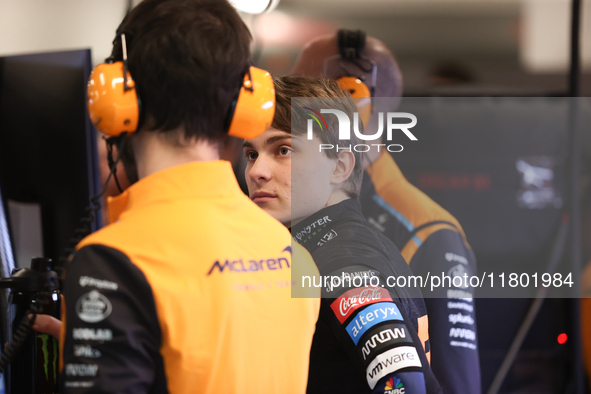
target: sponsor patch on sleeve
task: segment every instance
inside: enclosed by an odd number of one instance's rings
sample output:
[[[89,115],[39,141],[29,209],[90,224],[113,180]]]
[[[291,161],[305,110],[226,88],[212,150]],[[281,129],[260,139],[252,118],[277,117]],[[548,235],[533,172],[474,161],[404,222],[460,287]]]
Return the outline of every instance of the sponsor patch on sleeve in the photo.
[[[95,290],[92,291],[81,296],[78,300],[76,306],[76,315],[83,321],[89,323],[96,323],[102,321],[110,315],[112,311],[112,305],[108,298]]]
[[[367,381],[371,389],[374,389],[379,380],[389,374],[397,371],[403,368],[412,367],[421,367],[422,365],[417,352],[415,348],[410,346],[401,346],[389,350],[379,355],[370,363],[366,369],[366,375]]]
[[[114,282],[106,280],[85,276],[81,276],[79,279],[79,286],[84,287],[88,286],[95,287],[101,289],[112,290],[116,291],[118,288],[118,284]]]
[[[102,353],[98,350],[93,348],[89,345],[74,345],[74,354],[76,357],[93,358],[100,358]]]
[[[368,331],[358,345],[358,350],[360,355],[364,361],[365,365],[369,364],[377,355],[396,345],[404,343],[413,343],[413,340],[407,328],[404,324],[386,324],[372,329]]]
[[[96,377],[99,367],[97,364],[65,364],[65,372],[66,376],[87,377]]]
[[[369,306],[359,312],[355,318],[347,325],[346,329],[353,342],[357,345],[362,335],[373,326],[382,322],[389,321],[403,321],[403,318],[396,304],[389,302],[381,302]]]
[[[72,388],[89,388],[94,386],[94,382],[90,381],[66,381],[65,383],[65,387]]]
[[[403,373],[392,374],[384,379],[384,381],[379,384],[378,388],[380,393],[387,394],[408,394],[426,392],[426,388],[424,380],[424,376],[422,372],[401,372]]]
[[[91,341],[105,342],[113,340],[113,332],[109,329],[82,328],[73,328],[72,334],[74,340]]]
[[[352,289],[346,292],[332,303],[331,307],[339,321],[342,323],[359,308],[368,305],[384,301],[393,301],[387,289],[380,287],[365,287]]]
[[[380,273],[367,267],[363,266],[354,265],[331,272],[329,275],[323,276],[322,291],[322,298],[336,298],[342,295],[346,291],[351,288],[372,287],[382,287],[383,283],[380,277]]]

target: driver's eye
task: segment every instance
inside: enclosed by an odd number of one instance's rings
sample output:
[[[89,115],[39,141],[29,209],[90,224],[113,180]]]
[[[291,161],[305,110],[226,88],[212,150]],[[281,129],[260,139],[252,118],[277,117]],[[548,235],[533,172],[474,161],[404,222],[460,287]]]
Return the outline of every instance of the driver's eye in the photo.
[[[249,151],[245,153],[247,160],[255,160],[258,156],[257,152],[251,151]]]

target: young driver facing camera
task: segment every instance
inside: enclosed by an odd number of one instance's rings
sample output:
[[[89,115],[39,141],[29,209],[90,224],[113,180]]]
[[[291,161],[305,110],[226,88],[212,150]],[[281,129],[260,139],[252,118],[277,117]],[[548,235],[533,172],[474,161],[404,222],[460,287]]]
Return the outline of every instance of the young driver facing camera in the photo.
[[[429,350],[428,325],[424,302],[418,289],[388,286],[388,278],[411,275],[410,270],[395,246],[364,219],[358,199],[362,177],[362,164],[358,153],[344,147],[357,142],[351,126],[351,140],[340,141],[338,117],[331,114],[320,115],[322,109],[338,110],[353,119],[356,104],[332,81],[320,78],[285,77],[275,80],[277,106],[272,127],[259,137],[244,141],[244,152],[247,158],[246,179],[251,200],[291,230],[292,236],[312,254],[322,277],[331,277],[371,279],[371,285],[355,286],[343,280],[342,285],[323,285],[320,315],[312,345],[308,387],[308,393],[380,393],[403,388],[405,393],[440,393],[440,388],[430,369],[426,354]],[[340,148],[319,150],[321,144]],[[308,127],[313,127],[313,133],[308,133]]]

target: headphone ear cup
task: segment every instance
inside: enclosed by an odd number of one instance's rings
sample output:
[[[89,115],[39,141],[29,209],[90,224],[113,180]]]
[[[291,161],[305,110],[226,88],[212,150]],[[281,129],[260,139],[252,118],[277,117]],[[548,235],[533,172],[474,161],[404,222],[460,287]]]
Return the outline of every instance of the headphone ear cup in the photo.
[[[87,88],[87,105],[91,121],[96,128],[105,134],[112,137],[118,136],[124,132],[131,133],[137,131],[140,114],[138,100],[134,82],[129,73],[127,73],[127,91],[124,82],[124,63],[120,61],[112,63],[96,65],[90,76]]]
[[[358,109],[359,115],[365,127],[368,123],[372,112],[372,95],[370,89],[359,78],[353,77],[342,77],[337,80],[339,87],[349,93],[353,99]]]
[[[228,130],[228,134],[239,138],[250,139],[254,138],[262,134],[265,130],[271,126],[275,111],[275,93],[273,81],[271,76],[267,71],[251,66],[250,72],[245,75],[234,110],[231,122]]]

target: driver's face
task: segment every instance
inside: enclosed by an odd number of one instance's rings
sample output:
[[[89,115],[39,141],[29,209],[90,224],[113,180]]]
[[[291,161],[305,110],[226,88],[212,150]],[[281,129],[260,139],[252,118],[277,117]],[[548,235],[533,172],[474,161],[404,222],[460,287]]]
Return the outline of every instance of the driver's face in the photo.
[[[261,208],[288,227],[291,219],[291,134],[277,129],[270,128],[258,137],[244,142],[243,148],[247,161],[245,176],[249,192],[249,197]]]
[[[305,135],[293,136],[289,133],[276,129],[270,128],[259,137],[245,141],[243,149],[248,161],[245,173],[250,198],[260,207],[288,228],[323,208],[326,204],[333,189],[331,182],[331,176],[335,166],[335,161],[330,159],[318,151],[320,142],[316,136],[311,140],[307,140]]]

